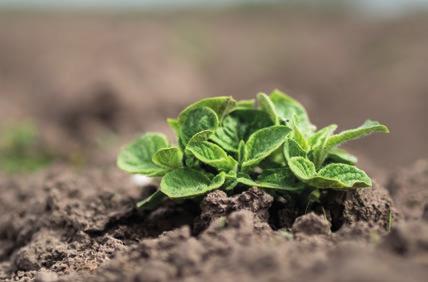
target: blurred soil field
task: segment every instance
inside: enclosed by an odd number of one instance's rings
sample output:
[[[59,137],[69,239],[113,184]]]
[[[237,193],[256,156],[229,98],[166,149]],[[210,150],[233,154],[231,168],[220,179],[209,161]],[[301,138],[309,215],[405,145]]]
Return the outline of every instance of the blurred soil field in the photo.
[[[426,141],[428,137],[426,127],[428,99],[428,17],[426,13],[415,14],[392,18],[375,18],[338,9],[327,10],[293,9],[278,7],[258,7],[208,11],[95,13],[91,12],[21,12],[1,11],[0,16],[0,129],[25,122],[33,123],[48,150],[60,158],[79,163],[113,163],[118,146],[135,135],[150,130],[158,130],[170,133],[164,121],[166,117],[173,117],[187,104],[202,97],[228,95],[241,99],[252,97],[258,92],[278,88],[299,99],[308,109],[314,123],[320,127],[335,122],[343,129],[359,125],[368,117],[388,124],[392,132],[389,137],[375,136],[348,146],[354,153],[366,155],[361,160],[364,166],[377,170],[392,169],[410,164],[416,159],[427,157]]]

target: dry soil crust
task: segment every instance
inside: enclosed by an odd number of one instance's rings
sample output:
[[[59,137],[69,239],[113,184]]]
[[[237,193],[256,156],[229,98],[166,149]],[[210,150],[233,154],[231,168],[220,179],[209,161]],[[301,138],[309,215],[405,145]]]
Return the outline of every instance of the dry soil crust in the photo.
[[[0,281],[7,281],[131,281],[344,281],[425,281],[428,274],[428,198],[427,194],[428,163],[422,160],[409,169],[397,172],[390,180],[387,186],[393,197],[392,201],[387,190],[380,186],[345,195],[340,202],[332,202],[327,213],[322,215],[316,213],[296,214],[289,210],[285,203],[273,203],[273,198],[262,190],[252,189],[230,197],[221,191],[215,191],[205,197],[200,204],[189,202],[180,204],[168,203],[151,213],[143,213],[133,209],[135,202],[143,196],[126,175],[119,173],[116,168],[95,169],[80,173],[61,167],[53,168],[44,173],[23,179],[1,177],[0,185]]]

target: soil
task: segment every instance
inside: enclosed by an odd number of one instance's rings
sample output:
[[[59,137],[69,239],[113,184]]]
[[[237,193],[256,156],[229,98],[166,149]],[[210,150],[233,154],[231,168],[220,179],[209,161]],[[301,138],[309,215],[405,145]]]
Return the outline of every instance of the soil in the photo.
[[[243,10],[147,14],[0,13],[0,136],[4,126],[28,120],[38,126],[41,148],[51,153],[56,160],[52,165],[34,174],[12,175],[0,172],[0,281],[133,281],[393,281],[425,281],[428,275],[428,167],[426,117],[428,18],[424,13],[398,18],[370,19],[338,10],[320,12],[284,8]],[[387,123],[393,132],[387,137],[371,137],[348,148],[360,157],[360,163],[376,181],[373,188],[332,194],[322,205],[302,207],[286,198],[275,199],[262,190],[252,189],[230,196],[221,191],[214,191],[199,201],[168,202],[151,212],[137,210],[134,204],[158,188],[153,185],[138,187],[129,176],[119,171],[114,165],[119,146],[145,131],[161,131],[170,135],[164,119],[177,115],[184,105],[203,97],[219,95],[232,95],[239,99],[252,98],[259,91],[268,91],[274,88],[283,89],[302,101],[319,127],[333,122],[345,127],[356,126],[369,117]],[[414,162],[417,157],[426,159]]]
[[[154,187],[136,187],[127,175],[121,173],[114,167],[108,167],[78,171],[62,166],[53,167],[44,172],[26,178],[3,177],[0,186],[0,281],[7,281],[161,281],[322,281],[365,281],[425,281],[428,271],[428,232],[426,183],[428,178],[428,161],[419,161],[411,168],[391,175],[387,189],[380,185],[335,197],[334,205],[324,207],[335,216],[317,212],[317,208],[301,214],[285,213],[268,193],[254,188],[230,197],[221,191],[213,191],[199,203],[189,201],[182,203],[167,202],[155,211],[142,213],[134,208],[135,203],[146,193],[152,191]],[[273,225],[272,216],[292,225]],[[332,227],[335,221],[341,221],[341,226]]]
[[[360,125],[365,119],[370,118],[386,123],[391,129],[390,137],[373,136],[362,141],[350,143],[349,147],[358,157],[367,154],[369,158],[360,157],[361,165],[382,177],[390,170],[409,165],[418,158],[427,158],[426,142],[428,134],[422,121],[427,120],[428,88],[426,77],[428,70],[428,16],[424,13],[386,18],[369,18],[337,9],[317,11],[276,7],[272,9],[260,7],[256,9],[245,9],[152,13],[135,12],[129,13],[25,13],[0,11],[0,126],[22,120],[30,120],[38,126],[47,148],[63,159],[79,162],[105,163],[114,161],[116,150],[105,150],[105,145],[113,144],[118,147],[144,131],[160,131],[172,135],[165,122],[166,117],[176,117],[183,107],[200,98],[212,96],[231,95],[238,99],[251,99],[260,91],[266,92],[279,88],[301,101],[308,110],[314,123],[320,128],[332,123],[338,123],[340,130]]]

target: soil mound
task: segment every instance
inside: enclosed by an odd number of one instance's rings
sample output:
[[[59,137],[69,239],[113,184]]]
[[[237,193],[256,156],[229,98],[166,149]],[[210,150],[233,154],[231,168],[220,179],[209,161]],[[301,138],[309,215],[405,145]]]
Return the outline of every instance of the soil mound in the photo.
[[[419,162],[415,166],[420,168],[416,174],[414,170],[398,172],[390,179],[388,188],[397,204],[396,210],[387,190],[380,185],[350,193],[339,193],[323,207],[315,207],[308,211],[291,213],[285,202],[279,203],[263,190],[251,189],[232,196],[220,191],[211,192],[199,203],[188,201],[181,203],[168,202],[151,213],[135,210],[135,204],[150,187],[140,189],[131,182],[128,176],[118,172],[116,168],[95,168],[84,172],[72,171],[66,167],[54,167],[45,172],[24,179],[5,177],[0,183],[0,256],[0,281],[202,281],[343,281],[344,276],[349,281],[424,281],[428,272],[428,221],[423,218],[428,201],[421,196],[412,212],[407,211],[408,203],[409,184],[422,194],[426,180],[426,162]]]

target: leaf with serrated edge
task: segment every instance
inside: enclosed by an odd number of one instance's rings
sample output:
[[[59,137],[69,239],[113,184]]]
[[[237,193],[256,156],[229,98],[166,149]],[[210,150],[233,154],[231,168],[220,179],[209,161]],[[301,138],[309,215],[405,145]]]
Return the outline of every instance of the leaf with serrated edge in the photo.
[[[119,168],[127,172],[137,174],[143,174],[147,176],[161,176],[165,174],[166,170],[152,162],[152,158],[155,153],[161,149],[168,147],[168,142],[165,136],[161,134],[151,133],[147,133],[137,139],[132,143],[122,149],[119,154],[117,161],[117,164]]]
[[[275,125],[279,125],[279,118],[274,105],[268,96],[264,93],[259,93],[257,96],[258,103],[261,109],[268,114],[274,124]]]
[[[192,142],[187,145],[186,150],[190,152],[198,159],[202,162],[213,167],[223,171],[227,171],[232,170],[237,166],[237,162],[232,158],[219,146],[213,143],[206,141],[200,142]]]
[[[311,123],[309,119],[308,115],[305,109],[299,102],[282,92],[278,90],[275,90],[270,94],[270,98],[274,105],[277,113],[279,117],[283,120],[291,120],[295,114],[296,120],[297,125],[304,135],[307,136],[311,135],[315,128]]]
[[[178,148],[174,147],[169,147],[171,148],[167,148],[161,149],[154,154],[152,158],[153,163],[161,167],[173,169],[182,167],[183,165],[182,160],[183,162],[183,155],[182,151]]]
[[[220,188],[224,184],[226,174],[223,171],[211,180],[205,175],[199,171],[187,168],[181,168],[170,172],[163,177],[160,185],[162,193],[166,194],[169,198],[174,199],[183,199],[203,195],[213,190]]]
[[[156,208],[166,197],[167,196],[160,191],[157,191],[155,192],[147,198],[137,203],[137,208],[139,208],[145,210],[152,210]]]
[[[197,108],[189,111],[187,115],[180,121],[180,137],[183,141],[183,145],[186,145],[189,141],[194,135],[203,131],[210,130],[215,130],[217,127],[219,122],[217,114],[211,109],[207,107],[200,107],[202,108]]]
[[[245,153],[246,153],[245,160],[241,166],[246,167],[256,165],[265,158],[267,157],[282,145],[285,141],[288,134],[291,130],[288,126],[271,126],[257,131],[250,136],[246,144]]]

